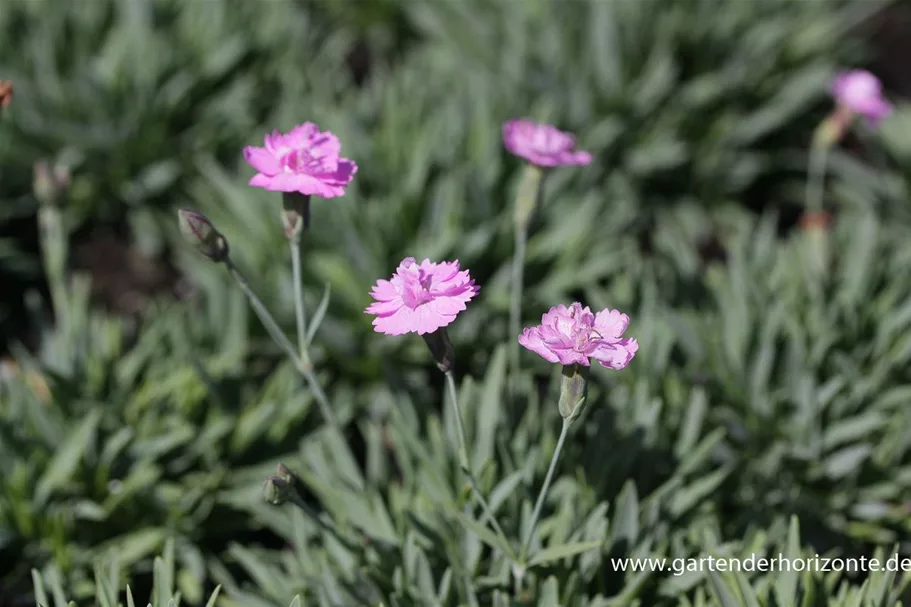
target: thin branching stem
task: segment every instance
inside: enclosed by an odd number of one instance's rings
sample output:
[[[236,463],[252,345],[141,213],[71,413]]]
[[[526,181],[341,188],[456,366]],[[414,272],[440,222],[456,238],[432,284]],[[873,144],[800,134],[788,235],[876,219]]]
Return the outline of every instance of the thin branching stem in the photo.
[[[828,146],[815,143],[811,147],[808,166],[808,172],[805,196],[805,205],[807,213],[813,213],[822,211],[823,207],[823,199],[824,183],[828,154]]]
[[[521,322],[521,313],[522,307],[525,253],[528,232],[526,224],[516,225],[515,234],[514,253],[512,263],[512,277],[510,306],[509,337],[511,345],[511,359],[513,374],[517,374],[520,367],[520,347],[517,338],[522,329]]]
[[[261,300],[252,289],[246,279],[240,272],[229,257],[225,262],[232,276],[251,304],[253,309],[274,341],[279,345],[308,383],[310,389],[320,409],[322,415],[327,424],[336,432],[341,433],[327,397],[323,391],[309,362],[305,363],[272,316]]]
[[[485,517],[489,520],[504,546],[511,546],[491,508],[482,494],[470,466],[461,408],[458,399],[454,376],[451,370],[445,373],[449,394],[454,407],[459,445],[460,466],[469,483],[472,495],[481,507]]]

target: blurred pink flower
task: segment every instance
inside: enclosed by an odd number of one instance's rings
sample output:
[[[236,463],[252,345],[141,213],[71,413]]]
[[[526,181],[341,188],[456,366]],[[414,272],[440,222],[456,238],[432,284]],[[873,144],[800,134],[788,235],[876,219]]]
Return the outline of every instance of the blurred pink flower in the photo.
[[[307,122],[293,128],[288,134],[282,134],[277,131],[265,136],[264,147],[249,146],[244,148],[244,156],[248,163],[259,172],[249,181],[250,185],[273,191],[292,192],[329,198],[344,195],[346,187],[357,171],[357,165],[351,160],[340,157],[340,142],[334,134],[328,131],[322,132],[316,124]]]
[[[522,346],[538,354],[548,361],[565,365],[578,364],[589,367],[589,357],[595,358],[602,366],[619,370],[627,366],[639,349],[636,339],[621,337],[628,326],[629,317],[617,310],[605,309],[594,315],[588,306],[583,308],[577,301],[568,308],[561,303],[543,315],[541,325],[525,329],[517,339]]]
[[[832,83],[832,93],[838,105],[854,113],[865,117],[872,126],[876,126],[880,121],[891,113],[893,108],[891,103],[882,96],[882,88],[879,79],[868,71],[862,70],[853,70],[840,73]]]
[[[575,139],[571,134],[561,131],[552,125],[537,123],[525,118],[520,118],[507,121],[503,126],[503,138],[504,144],[508,151],[515,155],[523,158],[535,165],[543,167],[551,167],[565,165],[587,165],[591,163],[593,157],[586,151],[575,151]]]
[[[372,323],[376,331],[390,335],[399,335],[412,332],[422,335],[433,332],[450,324],[460,312],[466,309],[466,303],[478,293],[479,288],[470,277],[468,270],[460,270],[460,261],[434,263],[426,259],[418,265],[414,258],[408,257],[401,262],[390,280],[378,280],[371,293],[375,301],[364,312],[377,316]]]

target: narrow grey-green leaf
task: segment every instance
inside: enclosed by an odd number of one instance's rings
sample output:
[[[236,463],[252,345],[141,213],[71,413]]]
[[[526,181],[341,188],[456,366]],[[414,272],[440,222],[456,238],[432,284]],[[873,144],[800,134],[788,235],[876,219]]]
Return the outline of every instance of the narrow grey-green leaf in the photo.
[[[707,408],[707,397],[704,389],[699,386],[695,386],[691,391],[689,404],[684,419],[683,424],[679,432],[677,442],[675,446],[675,453],[677,457],[681,459],[691,452],[697,442]]]
[[[799,573],[793,570],[780,571],[774,580],[773,590],[779,605],[796,605],[796,596]],[[791,562],[800,557],[799,521],[797,517],[792,515],[790,521],[788,532],[786,554],[783,556]]]
[[[750,584],[748,579],[739,571],[735,571],[730,574],[735,578],[739,591],[740,595],[743,600],[744,607],[761,607],[755,591]]]
[[[626,550],[630,549],[636,542],[639,532],[639,507],[636,487],[632,480],[627,480],[624,484],[622,489],[615,502],[613,516],[610,524],[611,530],[611,543],[615,545],[622,541],[626,542]]]
[[[529,562],[529,566],[532,567],[569,557],[591,550],[598,548],[602,545],[602,541],[589,541],[591,542],[572,543],[564,544],[548,548],[540,551],[533,555]]]
[[[207,602],[205,607],[215,607],[217,599],[220,593],[221,589],[221,585],[217,585],[213,591],[211,596]]]
[[[488,528],[482,525],[471,517],[453,508],[449,509],[451,515],[458,520],[461,525],[476,535],[482,541],[489,546],[504,553],[511,560],[515,561],[516,555],[510,546],[503,543],[497,535]]]
[[[52,607],[44,588],[43,580],[38,570],[32,569],[31,574],[36,603],[41,607]]]
[[[306,342],[309,346],[315,335],[322,323],[327,312],[331,297],[331,285],[326,282],[324,289],[323,294],[307,329]]]
[[[549,576],[544,583],[537,605],[545,605],[549,607],[561,607],[559,600],[559,587],[557,579],[555,576]]]
[[[736,592],[730,588],[725,578],[718,572],[710,569],[707,573],[711,584],[712,591],[720,603],[720,607],[744,607],[736,597]],[[791,605],[794,603],[785,603],[785,605]]]
[[[68,436],[50,461],[47,468],[37,482],[35,493],[35,499],[37,507],[43,505],[52,492],[67,482],[79,466],[85,452],[92,441],[101,417],[100,409],[94,408]]]

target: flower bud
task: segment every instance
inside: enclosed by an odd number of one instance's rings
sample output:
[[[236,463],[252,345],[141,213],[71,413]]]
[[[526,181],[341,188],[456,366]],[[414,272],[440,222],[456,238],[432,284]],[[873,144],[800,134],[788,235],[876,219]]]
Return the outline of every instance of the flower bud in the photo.
[[[284,192],[282,198],[282,223],[286,238],[293,240],[298,239],[303,231],[309,227],[310,221],[310,195],[301,194],[300,192]]]
[[[70,175],[67,167],[58,164],[51,168],[45,160],[37,160],[33,167],[33,193],[38,202],[44,205],[55,205],[59,202],[61,195],[70,184]]]
[[[519,186],[515,202],[514,215],[514,222],[517,229],[525,230],[536,207],[541,193],[541,188],[543,181],[543,169],[535,165],[529,164],[525,168]]]
[[[293,482],[294,475],[283,463],[279,463],[277,467],[277,475],[281,478],[288,482]]]
[[[580,416],[583,409],[587,395],[587,380],[589,373],[589,366],[573,364],[564,366],[562,370],[561,389],[558,405],[559,411],[562,417],[572,423]]]
[[[470,501],[473,488],[471,482],[465,482],[459,492],[459,502],[463,504],[467,503]]]
[[[8,80],[0,80],[0,107],[8,107],[11,103],[13,99],[13,83]]]
[[[264,482],[263,495],[265,500],[274,505],[279,505],[292,500],[294,491],[290,483],[286,480],[277,476],[271,476]]]
[[[178,210],[180,231],[187,242],[213,261],[221,262],[227,259],[229,248],[226,239],[220,234],[206,217],[199,213],[185,209]]]
[[[301,496],[305,491],[304,484],[300,477],[292,471],[285,465],[283,463],[279,463],[277,467],[277,476],[287,482],[291,487],[295,491]]]
[[[422,337],[429,348],[439,370],[446,373],[452,370],[454,366],[455,358],[454,349],[444,326],[431,333],[423,334]]]

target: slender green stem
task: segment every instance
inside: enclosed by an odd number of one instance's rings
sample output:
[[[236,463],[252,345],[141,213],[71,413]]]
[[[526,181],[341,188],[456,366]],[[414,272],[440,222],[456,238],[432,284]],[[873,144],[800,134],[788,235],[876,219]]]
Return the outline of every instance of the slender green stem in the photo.
[[[513,374],[517,374],[520,367],[520,347],[517,338],[522,329],[521,322],[521,315],[523,291],[523,278],[526,246],[527,240],[527,224],[516,225],[515,234],[514,254],[512,262],[512,275],[510,309],[509,336],[511,347]]]
[[[536,502],[520,555],[520,561],[524,562],[529,548],[544,501],[553,477],[557,463],[570,427],[572,423],[569,419],[564,418],[559,438],[546,475],[545,480]]]
[[[314,522],[324,531],[331,535],[348,549],[354,551],[358,550],[360,546],[356,540],[353,540],[343,534],[335,525],[334,521],[330,518],[331,523],[327,523],[313,508],[306,503],[295,490],[289,498],[289,501],[300,509]]]
[[[505,546],[511,545],[488,503],[481,493],[470,466],[461,408],[458,400],[454,377],[451,370],[445,373],[449,393],[455,412],[457,430],[459,442],[459,450],[460,466],[470,485],[471,493],[482,508],[485,518],[490,520],[491,524]]]
[[[338,425],[328,400],[320,385],[310,363],[301,359],[294,347],[285,335],[261,300],[254,292],[245,278],[229,258],[225,262],[230,272],[238,285],[250,302],[253,309],[274,341],[282,348],[298,370],[305,378],[325,420],[334,430],[338,431]]]
[[[292,266],[292,271],[296,321],[299,353],[305,365],[309,364],[309,360],[306,337],[307,332],[306,321],[306,315],[303,296],[302,279],[301,248],[300,237],[289,238]]]
[[[229,257],[225,262],[232,276],[249,301],[254,311],[272,338],[285,352],[294,363],[297,368],[301,368],[301,361],[294,347],[285,335],[264,304],[252,289],[249,283]]]
[[[292,265],[292,278],[294,286],[294,290],[295,308],[299,349],[303,352],[306,348],[306,313],[303,300],[302,278],[301,245],[299,239],[291,238],[289,241]]]
[[[808,167],[805,204],[807,213],[820,213],[823,209],[824,185],[829,146],[817,139],[811,145]],[[809,235],[809,245],[815,270],[824,269],[827,243],[825,232],[815,228]],[[813,439],[815,450],[818,456],[822,450],[822,413],[821,408],[814,417],[815,433]],[[823,292],[819,283],[810,281],[811,293],[815,301],[819,302]],[[814,315],[819,319],[819,312]]]
[[[511,401],[516,398],[519,379],[521,350],[517,338],[522,329],[521,317],[524,285],[523,278],[529,223],[541,196],[544,178],[544,169],[528,163],[523,171],[516,195],[513,212],[514,239],[514,251],[512,263],[509,323],[510,365],[508,388]]]
[[[806,188],[805,201],[806,211],[810,213],[822,211],[823,207],[823,190],[829,146],[814,142],[811,148],[808,169],[808,174]]]
[[[811,146],[806,189],[806,212],[809,216],[810,221],[817,222],[823,221],[822,213],[824,204],[824,183],[829,146],[822,138],[817,137]],[[821,279],[826,271],[828,241],[826,232],[823,227],[817,225],[808,231],[806,245],[809,252],[815,279]],[[812,297],[819,299],[822,295],[822,283],[818,280],[813,280],[810,285]]]
[[[66,236],[60,210],[57,206],[51,203],[43,203],[38,212],[41,243],[45,271],[51,297],[51,302],[56,322],[62,334],[67,334],[69,330],[66,278],[67,251]]]

